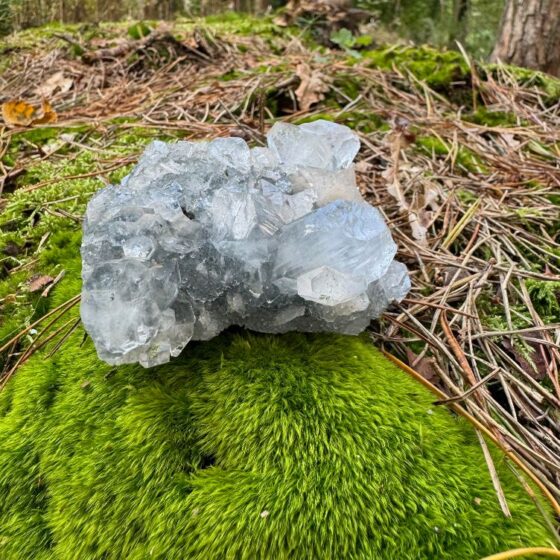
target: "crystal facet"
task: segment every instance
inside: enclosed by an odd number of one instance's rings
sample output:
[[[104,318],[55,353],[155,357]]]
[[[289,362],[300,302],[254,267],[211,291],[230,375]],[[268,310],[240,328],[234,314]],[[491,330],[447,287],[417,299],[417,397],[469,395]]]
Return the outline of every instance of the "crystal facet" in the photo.
[[[352,162],[359,149],[359,138],[348,128],[325,120],[299,125],[276,123],[268,134],[268,148],[251,148],[240,138],[221,138],[208,142],[150,143],[134,170],[118,185],[100,190],[91,200],[86,211],[82,249],[83,271],[82,320],[102,359],[111,364],[140,363],[148,368],[177,356],[189,341],[209,339],[233,324],[264,332],[309,331],[334,331],[357,335],[393,301],[400,301],[411,288],[406,266],[393,260],[397,249],[380,212],[362,200],[356,185]]]

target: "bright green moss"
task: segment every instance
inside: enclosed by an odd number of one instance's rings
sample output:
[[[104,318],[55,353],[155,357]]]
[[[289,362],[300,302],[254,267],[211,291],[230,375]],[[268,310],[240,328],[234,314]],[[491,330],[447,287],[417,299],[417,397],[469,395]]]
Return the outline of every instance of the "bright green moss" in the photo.
[[[147,23],[143,21],[139,21],[130,26],[127,30],[127,33],[129,37],[135,40],[139,40],[149,35],[154,29]]]
[[[373,66],[389,70],[395,67],[402,71],[409,71],[419,80],[426,82],[432,88],[438,90],[449,88],[454,82],[470,80],[470,72],[469,67],[460,53],[452,51],[442,51],[426,46],[421,47],[393,47],[371,51],[364,53],[364,57],[369,60]]]
[[[70,33],[78,31],[81,25],[77,24],[65,24],[58,22],[53,22],[42,26],[25,29],[2,38],[2,43],[0,46],[0,55],[5,51],[10,51],[17,49],[33,48],[43,41],[56,38],[56,35],[63,32]],[[65,41],[61,40],[55,46],[65,46]]]
[[[339,89],[344,94],[345,98],[343,101],[345,104],[359,96],[363,88],[363,81],[359,77],[346,73],[338,73],[335,77],[333,84],[335,88]]]
[[[501,514],[478,443],[470,427],[444,409],[432,405],[433,397],[380,355],[369,343],[358,338],[330,335],[257,336],[244,333],[223,335],[207,343],[191,344],[180,358],[160,368],[110,367],[97,360],[90,340],[83,345],[81,331],[50,361],[38,357],[21,369],[0,397],[0,557],[4,559],[160,559],[253,558],[473,559],[511,547],[547,544],[550,538],[537,511],[497,452],[497,467],[514,517],[507,519]],[[62,301],[79,286],[77,280],[66,283],[55,297]]]
[[[489,73],[496,76],[503,70],[512,77],[520,85],[527,87],[534,87],[538,89],[545,95],[545,99],[548,103],[552,104],[556,102],[560,99],[560,79],[539,71],[510,65],[488,64],[483,68]]]
[[[224,81],[229,81],[236,80],[242,77],[244,73],[236,69],[232,69],[221,76],[221,80]]]
[[[42,126],[44,127],[33,128],[19,132],[15,136],[14,146],[16,149],[20,149],[25,141],[32,143],[41,145],[50,140],[56,138],[59,134],[59,128],[48,126]]]
[[[213,32],[220,33],[228,33],[240,35],[255,35],[264,36],[288,34],[286,30],[275,25],[270,17],[253,17],[247,14],[243,14],[236,12],[228,12],[207,16],[204,18],[199,18],[194,20],[198,25],[203,24],[208,25]]]
[[[533,304],[540,315],[545,317],[550,318],[550,323],[560,319],[560,282],[556,281],[545,281],[533,279],[528,279],[526,282],[527,288]]]
[[[485,107],[479,107],[475,112],[463,116],[463,120],[477,124],[492,127],[506,127],[519,126],[522,124],[519,119],[515,114],[501,111],[493,111],[489,110]]]

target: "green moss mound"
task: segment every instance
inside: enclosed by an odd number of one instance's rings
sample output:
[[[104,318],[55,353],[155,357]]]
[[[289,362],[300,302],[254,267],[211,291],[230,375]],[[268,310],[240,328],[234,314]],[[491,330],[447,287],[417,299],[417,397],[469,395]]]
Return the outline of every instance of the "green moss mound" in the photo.
[[[460,53],[453,51],[442,51],[428,46],[416,47],[393,47],[369,51],[364,56],[375,67],[389,70],[395,67],[403,71],[409,71],[419,80],[425,81],[429,86],[437,90],[449,88],[453,82],[470,80],[470,68]]]
[[[0,395],[0,556],[3,560],[42,559],[263,559],[267,558],[436,559],[471,560],[509,547],[547,544],[550,538],[539,513],[501,457],[496,454],[497,466],[513,516],[508,520],[501,514],[478,443],[469,425],[432,403],[433,397],[388,361],[365,339],[331,335],[263,336],[241,332],[222,335],[210,342],[191,344],[180,358],[160,368],[109,367],[98,360],[91,344],[79,332],[51,359],[36,357],[21,369]]]

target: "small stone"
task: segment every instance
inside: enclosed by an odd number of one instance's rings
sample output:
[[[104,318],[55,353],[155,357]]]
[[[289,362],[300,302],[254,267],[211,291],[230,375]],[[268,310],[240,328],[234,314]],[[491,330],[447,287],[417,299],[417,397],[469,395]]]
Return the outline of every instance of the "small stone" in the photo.
[[[268,134],[268,147],[250,148],[242,138],[221,138],[208,142],[151,143],[136,166],[120,185],[101,189],[89,202],[85,216],[82,249],[83,287],[81,317],[101,359],[113,365],[137,362],[147,367],[164,363],[180,353],[190,340],[207,340],[233,324],[264,332],[325,331],[358,334],[393,301],[400,301],[411,287],[406,266],[393,260],[397,249],[381,213],[363,200],[356,186],[353,160],[359,149],[359,138],[348,128],[325,120],[299,126],[277,122]]]

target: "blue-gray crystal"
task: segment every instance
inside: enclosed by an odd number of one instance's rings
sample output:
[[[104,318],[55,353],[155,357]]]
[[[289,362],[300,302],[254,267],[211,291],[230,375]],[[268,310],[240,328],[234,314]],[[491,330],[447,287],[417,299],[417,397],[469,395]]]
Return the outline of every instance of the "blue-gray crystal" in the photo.
[[[263,332],[326,331],[358,334],[393,301],[400,301],[411,287],[406,267],[394,260],[396,246],[380,212],[362,199],[356,186],[353,162],[360,146],[358,137],[349,128],[324,120],[298,126],[279,122],[268,133],[268,148],[251,148],[240,138],[221,138],[208,142],[150,143],[134,170],[119,184],[100,190],[91,200],[86,211],[82,249],[83,271],[82,320],[101,358],[111,364],[136,363],[149,367],[166,362],[181,352],[190,340],[210,339],[232,324]]]

